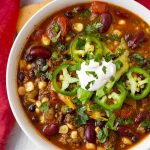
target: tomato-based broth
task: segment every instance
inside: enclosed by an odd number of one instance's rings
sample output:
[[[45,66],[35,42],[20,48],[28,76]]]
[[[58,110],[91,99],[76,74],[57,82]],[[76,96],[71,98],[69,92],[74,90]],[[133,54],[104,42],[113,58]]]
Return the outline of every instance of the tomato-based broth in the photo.
[[[127,149],[142,141],[150,132],[150,65],[150,26],[138,16],[120,7],[111,4],[93,1],[95,2],[80,4],[66,8],[55,13],[38,26],[31,35],[25,47],[19,62],[18,73],[18,93],[24,109],[35,128],[47,139],[59,147],[66,150],[86,150],[90,149],[97,150],[116,150]]]

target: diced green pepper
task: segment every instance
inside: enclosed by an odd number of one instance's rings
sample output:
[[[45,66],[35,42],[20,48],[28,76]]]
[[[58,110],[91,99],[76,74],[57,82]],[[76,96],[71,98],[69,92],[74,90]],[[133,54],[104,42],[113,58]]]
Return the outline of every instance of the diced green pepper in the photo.
[[[99,104],[104,110],[113,111],[117,110],[121,108],[124,101],[126,97],[127,93],[127,92],[123,85],[119,84],[116,85],[116,86],[119,92],[120,92],[119,94],[115,92],[110,93],[108,96],[106,95],[101,98],[97,97],[95,99],[97,104]],[[108,101],[110,100],[111,102]]]
[[[127,74],[127,78],[128,78],[126,82],[126,86],[129,92],[128,97],[129,97],[136,100],[140,100],[144,98],[149,94],[150,90],[150,77],[149,73],[145,70],[141,69],[143,68],[136,67],[134,67],[130,69]],[[142,79],[141,77],[142,75]]]

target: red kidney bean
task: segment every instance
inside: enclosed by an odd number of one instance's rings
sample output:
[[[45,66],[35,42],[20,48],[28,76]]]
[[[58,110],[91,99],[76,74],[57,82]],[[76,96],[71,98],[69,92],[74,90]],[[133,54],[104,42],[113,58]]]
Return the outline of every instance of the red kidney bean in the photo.
[[[117,128],[117,133],[122,136],[129,136],[133,135],[131,129],[129,129],[129,127],[122,125],[118,125]]]
[[[18,74],[18,80],[22,82],[24,80],[25,76],[24,72],[22,71],[21,70]]]
[[[141,123],[144,119],[149,118],[150,118],[150,111],[146,112],[141,112],[138,114],[137,115],[134,120],[136,124],[137,123]]]
[[[112,15],[110,13],[104,12],[106,13],[102,13],[101,16],[100,22],[102,23],[102,27],[100,27],[99,31],[100,33],[104,33],[107,32],[112,23]]]
[[[137,33],[136,33],[134,37],[130,40],[128,42],[128,47],[132,49],[134,49],[138,47],[141,42],[143,42],[144,38],[144,32],[142,31]]]
[[[95,125],[93,124],[88,124],[86,127],[85,132],[85,136],[86,140],[90,143],[95,143],[96,142],[96,138]]]
[[[39,57],[42,58],[46,59],[50,58],[51,54],[51,53],[47,48],[40,46],[36,47],[31,48],[30,53],[31,56],[35,58]]]
[[[58,124],[53,124],[49,125],[46,125],[43,129],[43,133],[48,136],[53,136],[57,134],[59,130],[59,128]]]
[[[129,14],[125,13],[126,12],[122,12],[119,10],[115,10],[114,12],[116,16],[120,17],[121,18],[125,19],[129,18]]]
[[[130,41],[132,39],[132,35],[130,34],[125,34],[124,38],[126,42]]]

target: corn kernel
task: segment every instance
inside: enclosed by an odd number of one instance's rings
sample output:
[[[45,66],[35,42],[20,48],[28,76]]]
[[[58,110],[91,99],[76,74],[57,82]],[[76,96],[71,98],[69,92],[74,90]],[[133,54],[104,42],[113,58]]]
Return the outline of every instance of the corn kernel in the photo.
[[[77,32],[81,32],[82,31],[84,27],[82,23],[74,23],[73,25],[73,29]]]
[[[27,82],[25,85],[25,89],[28,93],[29,92],[34,90],[34,86],[33,82],[29,81],[31,82]]]
[[[26,68],[28,69],[26,70],[30,70],[32,67],[31,63],[30,65],[29,63]]]
[[[39,108],[36,108],[35,111],[38,115],[40,112]]]
[[[98,133],[101,129],[98,127],[96,127],[95,130],[96,133],[98,134]]]
[[[36,101],[34,99],[29,98],[26,100],[32,103],[35,103]]]
[[[66,125],[62,125],[61,127],[60,125],[59,132],[59,133],[64,134],[68,133],[68,126]]]
[[[36,101],[36,106],[39,107],[41,106],[41,102],[39,101],[40,100]]]
[[[20,69],[25,69],[27,64],[25,60],[20,60]]]
[[[123,137],[122,140],[123,143],[127,145],[131,145],[132,144],[131,140],[125,137]]]
[[[102,147],[98,146],[97,149],[98,150],[106,150]]]
[[[113,31],[113,34],[115,34],[119,36],[123,35],[122,34],[122,32],[116,29],[116,30]]]
[[[40,123],[44,124],[45,122],[45,118],[43,114],[41,117],[40,115]]]
[[[47,36],[43,35],[42,36],[42,41],[43,45],[47,46],[50,45],[50,40]]]
[[[122,19],[120,20],[119,20],[118,24],[121,25],[125,25],[126,23],[126,21]]]
[[[89,149],[93,149],[91,150],[95,149],[96,149],[96,148],[95,144],[91,143],[86,143],[86,148]]]
[[[65,42],[69,42],[71,40],[71,36],[67,36],[65,40],[67,41]]]
[[[71,134],[71,138],[73,139],[77,139],[77,131],[72,131]]]
[[[148,28],[146,28],[146,31],[149,35],[150,33],[150,27]]]
[[[43,97],[41,101],[42,103],[50,101],[49,100],[49,98],[47,97]]]
[[[25,95],[26,91],[24,87],[22,86],[18,88],[18,94],[21,96]]]
[[[71,124],[67,123],[67,125],[69,129],[73,129],[75,127]]]
[[[38,84],[38,86],[40,90],[44,89],[47,85],[47,83],[43,81],[40,81]]]

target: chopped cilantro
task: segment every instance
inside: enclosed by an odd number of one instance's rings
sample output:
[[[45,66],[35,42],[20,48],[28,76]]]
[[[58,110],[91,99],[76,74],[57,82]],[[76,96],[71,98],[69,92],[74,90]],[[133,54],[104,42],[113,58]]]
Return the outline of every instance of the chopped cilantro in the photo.
[[[36,77],[40,77],[41,76],[41,72],[38,70],[34,70],[34,73]]]
[[[93,104],[90,106],[90,110],[93,111],[101,111],[101,107],[97,104]]]
[[[45,103],[42,103],[40,107],[40,111],[44,113],[48,112],[49,110],[48,102],[43,102]]]
[[[51,57],[53,58],[51,59],[56,59],[60,56],[59,55],[57,52],[53,52]]]
[[[52,37],[52,42],[55,43],[57,42],[61,34],[61,30],[56,36]]]
[[[86,41],[84,39],[78,38],[78,41],[77,46],[79,49],[83,49],[84,45],[85,47]]]
[[[103,66],[102,70],[104,74],[106,74],[106,70],[107,72],[106,68],[107,70],[106,66]]]
[[[48,69],[48,65],[46,65],[42,67],[41,71],[44,72]]]
[[[88,10],[86,10],[80,13],[81,18],[82,17],[86,17],[90,16],[91,12]]]
[[[57,47],[58,49],[63,51],[64,49],[65,51],[66,47],[64,44],[58,43]]]
[[[121,37],[120,37],[116,34],[106,34],[105,37],[109,39],[115,40],[116,41],[121,42]]]
[[[102,130],[101,129],[98,133],[98,138],[100,142],[100,143],[104,143],[106,140],[108,136],[108,125],[105,125]]]
[[[46,78],[51,81],[53,77],[52,74],[52,72],[51,74],[48,70],[46,73]]]
[[[60,27],[57,23],[53,25],[53,29],[57,34],[60,30]]]
[[[85,125],[89,119],[89,118],[85,111],[86,110],[86,106],[84,106],[77,109],[77,114],[75,118],[74,117],[74,121],[77,125],[79,128],[81,125]]]
[[[144,58],[143,55],[136,53],[133,54],[129,56],[131,59],[136,59],[137,60],[137,64],[140,65],[144,64],[143,63]]]
[[[93,71],[86,71],[87,76],[88,75],[91,75],[97,79],[98,79],[98,75]]]
[[[90,81],[88,84],[87,84],[85,88],[88,90],[89,89],[91,84],[93,85],[95,82],[95,80]]]
[[[142,121],[140,126],[144,128],[145,129],[146,129],[150,128],[150,120],[148,119],[144,120],[143,123]]]
[[[85,31],[85,32],[90,33],[97,32],[98,30],[102,25],[101,23],[93,23],[95,24],[88,25],[86,26]]]

